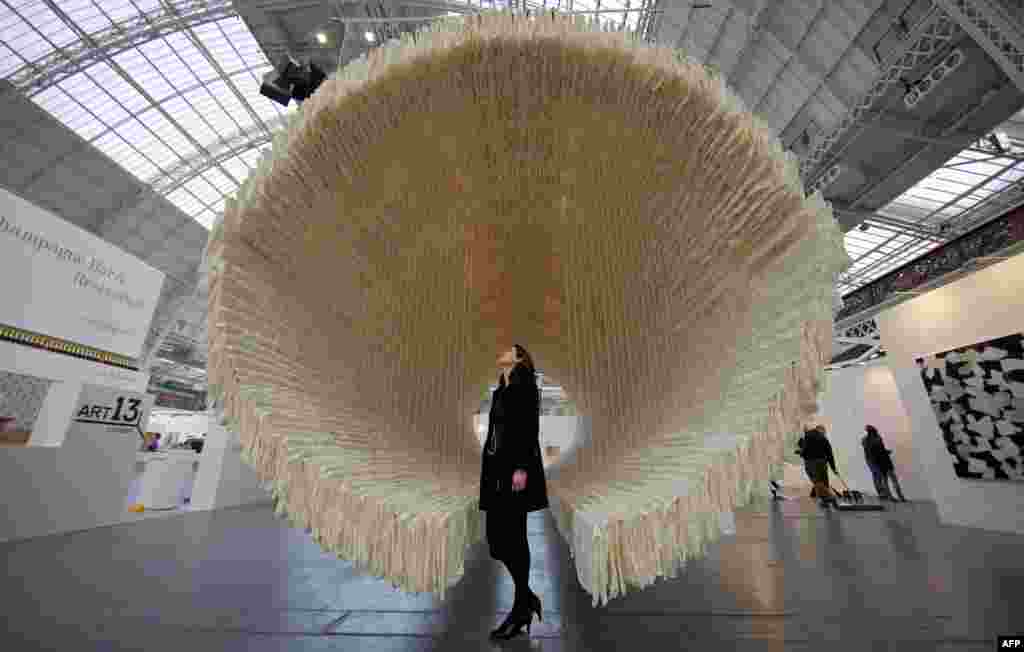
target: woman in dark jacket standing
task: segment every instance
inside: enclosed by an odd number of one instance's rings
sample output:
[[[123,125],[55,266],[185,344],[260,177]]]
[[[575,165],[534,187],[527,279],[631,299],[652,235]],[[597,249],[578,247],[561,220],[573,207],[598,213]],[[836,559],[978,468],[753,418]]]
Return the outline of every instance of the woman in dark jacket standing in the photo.
[[[872,474],[879,497],[885,500],[893,500],[889,487],[890,479],[901,502],[906,502],[900,485],[894,471],[894,465],[891,458],[891,451],[887,449],[877,429],[872,425],[865,425],[866,434],[862,441],[866,461]]]
[[[487,437],[482,455],[480,509],[486,512],[486,536],[492,557],[504,563],[516,584],[513,609],[503,623],[490,633],[492,638],[508,639],[520,634],[525,626],[528,634],[534,612],[541,619],[541,601],[529,587],[530,550],[527,535],[527,513],[544,509],[549,505],[539,440],[540,393],[531,356],[522,346],[516,345],[498,359],[498,366],[503,370],[491,402]]]

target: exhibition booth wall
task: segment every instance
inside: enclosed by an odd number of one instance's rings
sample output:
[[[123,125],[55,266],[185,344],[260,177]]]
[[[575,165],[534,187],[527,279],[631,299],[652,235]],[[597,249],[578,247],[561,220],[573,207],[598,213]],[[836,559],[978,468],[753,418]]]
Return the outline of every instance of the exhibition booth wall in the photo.
[[[887,310],[876,317],[887,354],[886,361],[902,402],[917,459],[922,471],[921,479],[929,488],[942,522],[1024,534],[1024,481],[966,479],[954,473],[953,458],[945,444],[942,430],[915,360],[1024,331],[1024,256],[1018,255]],[[1016,415],[1011,419],[1021,421],[1024,384],[1006,384],[1015,399]],[[1010,359],[1004,369],[1021,368],[1020,361]]]
[[[0,285],[0,435],[0,489],[5,507],[0,514],[0,540],[18,539],[119,523],[124,516],[124,500],[134,477],[135,459],[154,398],[145,392],[150,375],[132,370],[143,349],[164,280],[164,274],[113,245],[6,190],[0,188],[0,277],[11,280]]]
[[[203,435],[207,433],[209,418],[205,412],[190,412],[182,410],[170,410],[157,408],[151,416],[146,432],[161,433],[160,448],[178,443],[186,437]]]
[[[242,460],[240,453],[241,447],[239,440],[211,418],[208,426],[207,435],[193,489],[191,505],[193,509],[208,510],[251,504],[268,502],[272,500],[271,494],[259,486],[258,478],[252,468]]]
[[[0,447],[0,490],[5,508],[0,512],[0,542],[119,523],[124,515],[124,500],[134,476],[135,458],[140,439],[137,426],[144,425],[153,399],[143,394],[148,382],[148,375],[7,342],[0,342],[0,359],[6,372],[43,379],[47,384],[34,415],[30,441],[39,445]],[[120,425],[111,423],[112,411],[97,412],[97,406],[116,407],[118,398],[140,401],[131,415],[137,422]],[[89,415],[97,414],[98,418],[78,418],[84,407]]]
[[[201,508],[210,509],[270,499],[256,484],[255,476],[242,462],[223,428],[206,429],[207,414],[193,414],[177,421],[175,435],[208,433],[204,453],[168,448],[152,453],[141,450],[155,396],[146,392],[150,375],[132,370],[141,357],[165,275],[113,245],[6,190],[0,189],[0,276],[18,281],[0,285],[0,484],[4,507],[0,514],[0,541],[9,541],[134,521],[141,516],[181,513],[188,493]],[[146,507],[144,515],[128,510],[136,501]]]
[[[254,471],[240,458],[238,441],[222,426],[210,423],[207,414],[197,414],[188,418],[192,426],[202,427],[208,434],[201,454],[183,450],[139,453],[140,430],[144,430],[153,397],[137,392],[146,386],[147,377],[127,378],[132,372],[112,370],[120,379],[121,389],[68,381],[54,383],[56,387],[78,389],[72,400],[79,406],[98,402],[113,403],[120,396],[144,397],[138,427],[120,428],[94,423],[78,423],[74,417],[80,410],[62,402],[53,402],[52,414],[44,410],[38,419],[37,432],[58,440],[48,429],[47,422],[66,433],[59,445],[43,447],[0,447],[0,489],[3,493],[5,509],[0,514],[0,542],[95,528],[157,516],[172,516],[186,510],[207,510],[270,502],[271,495],[260,487]],[[160,482],[171,482],[175,487],[156,487],[163,493],[179,494],[178,485],[188,484],[181,496],[190,495],[191,501],[187,507],[179,503],[176,509],[147,509],[145,514],[134,514],[127,508],[134,502],[146,503],[146,490],[139,496],[139,459],[150,458],[168,465],[167,455],[181,457],[191,469],[193,459],[198,463],[194,479],[169,475]],[[31,353],[61,359],[51,353],[23,349]],[[67,358],[72,362],[88,366],[93,363]],[[97,370],[79,369],[83,373],[98,374]]]
[[[915,449],[912,424],[905,408],[893,374],[885,362],[885,357],[861,365],[830,371],[826,377],[826,390],[819,404],[820,420],[827,428],[839,472],[851,488],[871,494],[876,494],[872,477],[866,463],[861,442],[865,434],[864,426],[869,423],[878,429],[892,455],[895,471],[905,495],[910,500],[932,500],[932,494]],[[801,484],[809,487],[809,482],[805,478]]]

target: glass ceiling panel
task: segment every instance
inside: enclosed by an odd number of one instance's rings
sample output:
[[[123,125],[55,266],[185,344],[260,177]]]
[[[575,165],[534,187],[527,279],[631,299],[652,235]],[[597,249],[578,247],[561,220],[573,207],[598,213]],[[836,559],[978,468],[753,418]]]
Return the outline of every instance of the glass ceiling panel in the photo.
[[[953,157],[944,165],[878,211],[879,215],[898,219],[932,228],[942,225],[972,225],[976,208],[982,203],[1024,181],[1024,160],[967,149]],[[836,284],[842,293],[849,293],[940,246],[938,239],[921,237],[911,232],[892,239],[894,232],[868,220],[869,228],[866,232],[855,229],[845,235],[847,251],[855,263]]]
[[[212,185],[223,193],[230,194],[238,185],[222,171],[216,169],[212,169],[205,172],[202,176]]]
[[[222,148],[225,142],[240,130],[256,134],[268,123],[298,109],[294,102],[287,110],[258,94],[262,75],[272,68],[242,19],[233,17],[164,36],[114,56],[114,65],[98,63],[33,96],[33,100],[144,182],[150,182],[206,150]],[[0,76],[7,77],[27,63],[38,61],[58,48],[79,42],[76,30],[95,33],[175,3],[166,0],[62,0],[60,6],[75,29],[65,23],[40,0],[3,0],[0,4]],[[260,151],[254,150],[241,153],[186,185],[194,191],[170,193],[169,199],[192,216],[209,223],[208,206],[221,207],[224,195],[233,193],[254,167]],[[526,2],[533,7],[576,11],[638,8],[641,0],[544,0]],[[640,12],[624,14],[600,14],[600,19],[610,26],[636,27]],[[508,2],[471,1],[467,6],[506,6]],[[154,108],[154,102],[162,106],[167,114]],[[129,80],[146,91],[141,94]]]
[[[41,2],[25,2],[9,5],[5,3],[0,11],[0,33],[5,44],[24,60],[33,61],[54,52],[55,46],[64,46],[76,40],[74,33],[65,25]]]
[[[149,3],[141,1],[137,2],[104,0],[103,5],[103,12],[115,23],[123,22],[137,16],[139,8],[145,12],[152,10],[159,2],[159,0],[153,0]]]
[[[222,165],[226,172],[236,179],[244,179],[248,177],[252,168],[243,160],[237,157],[233,157],[225,161]]]
[[[6,78],[12,74],[23,65],[23,61],[16,55],[16,53],[4,44],[0,44],[0,78]]]
[[[67,6],[62,8],[74,22],[77,25],[88,33],[98,32],[111,26],[111,22],[98,7],[91,3],[85,3],[77,4],[68,2]]]
[[[850,251],[854,248],[847,244],[848,252],[854,260],[853,264],[841,277],[837,286],[842,293],[848,293],[898,268],[940,245],[940,243],[933,241],[925,241],[908,234],[901,234],[887,243],[869,251]],[[868,233],[876,230],[874,226]]]
[[[206,207],[186,188],[180,188],[172,192],[167,195],[167,199],[187,212],[194,214],[201,211]]]
[[[144,182],[149,182],[201,154],[205,150],[223,148],[223,143],[240,130],[258,134],[266,121],[277,119],[286,111],[258,93],[263,73],[272,68],[241,18],[233,17],[195,27],[194,31],[173,33],[120,53],[113,59],[114,65],[98,63],[31,97],[38,104]],[[76,33],[39,0],[5,0],[0,3],[0,55],[4,56],[0,71],[5,78],[29,61],[36,61],[58,48],[78,41]],[[225,195],[231,195],[249,174],[259,152],[246,153],[189,181],[185,186],[167,196],[171,202],[207,226],[211,223],[210,208],[221,210]],[[111,21],[127,21],[174,3],[161,0],[69,0],[59,5],[76,27],[90,34],[110,28]],[[141,94],[132,83],[146,91]],[[257,115],[262,123],[253,124]]]
[[[160,8],[164,0],[130,0],[129,4],[136,5],[140,11],[147,13],[159,8]]]
[[[958,184],[962,186],[966,189],[983,181],[987,175],[978,173],[961,167],[955,168],[943,168],[933,173],[926,179],[937,179]]]
[[[217,216],[213,211],[207,209],[194,216],[194,219],[208,229],[211,229],[215,221]]]
[[[186,184],[186,188],[200,201],[208,207],[217,201],[222,198],[222,194],[201,176],[199,176]]]

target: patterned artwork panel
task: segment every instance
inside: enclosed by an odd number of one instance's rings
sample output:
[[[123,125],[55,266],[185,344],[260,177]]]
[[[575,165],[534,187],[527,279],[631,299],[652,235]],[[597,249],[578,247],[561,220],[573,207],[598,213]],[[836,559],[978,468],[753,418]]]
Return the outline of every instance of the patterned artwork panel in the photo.
[[[979,343],[917,360],[923,382],[932,404],[957,476],[961,478],[1024,481],[1024,335],[1016,334]]]
[[[14,418],[13,423],[8,424],[7,429],[31,432],[39,415],[45,398],[54,381],[29,375],[0,371],[0,418]]]

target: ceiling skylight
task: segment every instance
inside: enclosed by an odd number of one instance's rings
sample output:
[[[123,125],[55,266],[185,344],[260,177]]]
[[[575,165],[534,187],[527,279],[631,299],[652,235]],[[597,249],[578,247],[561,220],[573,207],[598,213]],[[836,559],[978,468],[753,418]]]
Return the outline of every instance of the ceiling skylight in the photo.
[[[287,110],[259,96],[260,77],[272,67],[240,18],[234,16],[196,25],[152,39],[106,58],[32,95],[31,99],[142,181],[165,193],[168,200],[209,229],[224,204],[248,175],[260,152],[248,146],[254,138],[238,139],[238,134],[262,134],[259,144],[265,143]],[[0,55],[4,55],[0,71],[6,77],[42,59],[84,42],[78,35],[108,33],[126,20],[137,19],[174,5],[153,0],[124,0],[120,1],[64,0],[60,2],[0,0]]]
[[[639,24],[641,13],[642,0],[526,0],[526,6],[532,10],[555,10],[567,12],[599,12],[594,14],[601,22],[611,28],[635,30]],[[517,0],[513,2],[506,0],[471,0],[456,3],[475,7],[500,9],[508,6],[519,7],[523,4]],[[614,10],[634,9],[633,12],[615,11]]]
[[[915,229],[899,229],[878,221],[866,220],[867,230],[854,229],[846,234],[845,243],[854,265],[842,275],[837,285],[841,294],[847,294],[899,268],[939,246],[957,232],[1004,212],[1009,207],[1007,195],[1024,179],[1024,164],[1016,139],[1008,138],[1004,141],[1011,146],[1010,151],[990,151],[976,147],[966,149],[877,212],[880,218],[890,218],[912,225]]]
[[[258,156],[257,148],[267,142],[285,114],[298,108],[294,103],[287,110],[259,95],[261,76],[273,68],[240,17],[232,15],[214,21],[196,14],[196,2],[151,0],[0,0],[0,77],[20,80],[33,70],[73,61],[75,53],[115,38],[129,36],[130,24],[151,26],[170,17],[195,15],[194,20],[183,19],[183,27],[88,63],[72,75],[28,93],[35,102],[208,229],[228,198],[246,178]],[[640,7],[640,0],[557,0],[553,2],[527,2],[531,8],[570,11],[602,11]],[[609,27],[636,29],[640,12],[594,14]],[[466,5],[480,7],[508,6],[506,1],[473,0]],[[210,1],[199,9],[230,9],[225,0]]]

